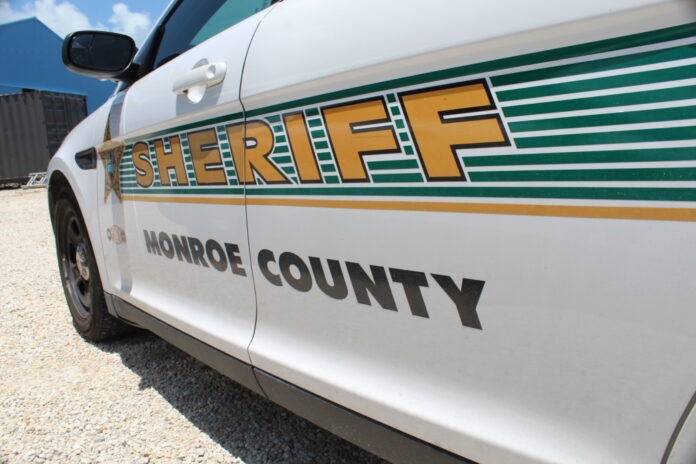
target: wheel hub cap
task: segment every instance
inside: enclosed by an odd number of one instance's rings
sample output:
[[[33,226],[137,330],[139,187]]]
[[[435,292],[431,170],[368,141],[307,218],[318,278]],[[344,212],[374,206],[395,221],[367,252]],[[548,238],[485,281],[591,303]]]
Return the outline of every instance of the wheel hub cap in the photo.
[[[88,281],[90,277],[90,273],[87,261],[87,248],[85,243],[81,243],[76,250],[76,255],[75,259],[78,271],[80,274],[83,280]]]

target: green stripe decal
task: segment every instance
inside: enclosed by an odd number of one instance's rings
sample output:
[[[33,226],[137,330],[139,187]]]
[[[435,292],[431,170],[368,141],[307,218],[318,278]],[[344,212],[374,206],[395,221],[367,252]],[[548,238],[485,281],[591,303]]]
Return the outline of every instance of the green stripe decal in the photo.
[[[470,173],[471,180],[477,182],[532,182],[539,181],[543,182],[558,181],[589,181],[593,182],[612,181],[691,181],[696,180],[696,168],[661,168],[647,169],[607,169],[603,170],[593,169],[565,170],[519,171],[495,172],[474,172]]]
[[[576,134],[532,137],[519,137],[514,140],[518,148],[533,148],[590,145],[647,142],[658,142],[688,140],[696,138],[696,127],[678,127],[674,128],[651,129],[609,132]]]
[[[569,99],[561,101],[503,107],[503,114],[508,117],[524,116],[549,113],[605,108],[619,106],[625,106],[683,100],[696,98],[696,85],[680,87],[611,95],[607,96]]]
[[[394,183],[405,182],[423,182],[423,176],[419,173],[400,173],[396,174],[375,174],[371,176],[374,182]]]
[[[407,160],[383,161],[371,161],[367,163],[369,168],[372,170],[405,169],[419,169],[418,161],[411,159]]]
[[[276,164],[287,164],[292,162],[292,157],[290,156],[273,156],[272,159]]]
[[[395,186],[391,187],[353,187],[344,185],[340,187],[319,187],[315,188],[297,187],[262,188],[248,187],[247,196],[326,196],[333,197],[347,196],[384,196],[403,197],[416,196],[420,198],[434,197],[491,198],[533,198],[631,200],[658,201],[696,201],[696,189],[688,188],[620,188],[609,187],[603,188],[573,187],[476,187],[472,186],[458,187],[444,187],[430,186],[408,187]]]
[[[483,156],[463,156],[464,164],[468,167],[508,166],[525,165],[603,163],[644,162],[689,161],[696,160],[696,147],[686,147],[682,148],[644,149],[608,151],[610,150],[594,151],[547,153]]]
[[[683,107],[615,113],[561,118],[544,119],[531,121],[515,122],[509,122],[508,125],[512,132],[522,132],[562,129],[628,124],[683,120],[696,118],[696,107],[691,106],[687,107]]]
[[[323,173],[327,173],[336,172],[336,167],[333,165],[332,165],[325,164],[321,165],[321,170]]]
[[[684,59],[693,58],[696,54],[696,48],[691,44],[677,47],[660,50],[655,50],[644,52],[571,64],[539,69],[494,77],[490,79],[494,86],[501,86],[528,82],[545,79],[564,77],[597,72],[607,71]]]
[[[576,81],[564,83],[544,85],[520,89],[496,92],[500,102],[541,97],[617,88],[694,78],[696,74],[696,65],[688,65],[679,67],[640,72],[622,75]]]

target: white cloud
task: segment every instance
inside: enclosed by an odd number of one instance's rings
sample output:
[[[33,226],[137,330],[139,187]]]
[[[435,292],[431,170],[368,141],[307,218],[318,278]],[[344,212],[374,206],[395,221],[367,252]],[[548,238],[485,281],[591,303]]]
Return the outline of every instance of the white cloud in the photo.
[[[2,3],[0,6],[1,17],[4,21],[6,15],[9,21],[35,16],[47,26],[62,37],[73,31],[83,29],[104,29],[103,25],[99,24],[92,24],[87,16],[72,4],[68,1],[44,0],[35,0],[31,3],[27,4],[20,10],[14,10],[7,0],[0,0]]]
[[[114,4],[112,8],[113,14],[108,20],[110,28],[101,23],[92,23],[88,17],[68,0],[33,0],[20,9],[15,9],[8,0],[0,0],[0,24],[34,16],[59,35],[63,37],[73,31],[90,29],[95,30],[111,30],[129,35],[135,39],[138,44],[142,43],[150,29],[151,25],[149,13],[132,12],[126,4],[121,2]]]
[[[13,21],[27,17],[27,15],[20,12],[14,10],[10,4],[8,0],[0,0],[0,24]]]
[[[137,12],[132,12],[126,4],[122,3],[117,3],[112,7],[113,15],[109,18],[108,22],[113,25],[112,31],[123,33],[133,37],[138,44],[142,43],[150,29],[151,25],[149,14]]]

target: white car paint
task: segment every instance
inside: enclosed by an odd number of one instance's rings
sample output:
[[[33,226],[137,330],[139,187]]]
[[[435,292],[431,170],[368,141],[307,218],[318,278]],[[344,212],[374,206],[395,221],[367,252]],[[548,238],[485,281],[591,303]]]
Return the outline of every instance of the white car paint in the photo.
[[[193,48],[141,80],[92,115],[66,141],[49,168],[65,174],[76,193],[92,238],[106,291],[222,351],[340,405],[478,463],[660,462],[696,387],[696,285],[693,280],[696,249],[694,221],[542,214],[438,211],[435,197],[381,195],[381,207],[348,206],[375,200],[371,193],[330,196],[321,185],[303,186],[308,193],[294,193],[295,185],[248,185],[232,204],[223,204],[228,194],[181,193],[193,202],[168,201],[173,192],[138,197],[135,183],[121,201],[112,194],[104,198],[104,164],[95,171],[79,171],[72,160],[76,151],[100,144],[110,111],[112,137],[127,144],[236,122],[245,111],[247,122],[318,107],[482,78],[491,89],[495,112],[515,141],[575,132],[557,130],[512,133],[513,125],[537,120],[536,116],[505,116],[500,108],[558,101],[562,96],[506,103],[499,96],[529,87],[529,83],[495,84],[501,69],[513,73],[625,56],[626,50],[594,50],[588,55],[476,70],[475,65],[694,23],[696,11],[693,1],[632,0],[568,2],[437,1],[433,2],[286,0]],[[279,275],[278,257],[287,251],[303,259],[337,260],[346,275],[346,262],[422,272],[429,283],[422,290],[429,318],[412,316],[402,284],[388,280],[398,311],[358,303],[350,283],[346,299],[330,299],[313,285],[311,292],[294,291],[285,279],[279,287],[265,278],[258,259],[262,249],[275,253],[269,271]],[[238,244],[247,277],[198,268],[146,252],[142,233],[147,230]],[[551,208],[660,208],[671,211],[696,208],[694,201],[599,198],[455,198],[452,208]],[[463,327],[452,299],[439,287],[432,274],[485,281],[477,309],[483,329]],[[224,83],[207,90],[199,104],[171,91],[174,81],[202,62],[227,64]],[[696,188],[694,181],[580,181],[530,182],[524,187]],[[668,462],[693,462],[693,420],[690,416]],[[478,157],[582,150],[514,146],[478,148]],[[612,68],[581,76],[549,76],[531,87],[622,75]],[[694,35],[669,42],[637,43],[629,50],[635,54],[694,44]],[[692,140],[622,144],[622,150],[695,146],[696,133]],[[658,89],[668,84],[649,84],[622,89],[588,91],[578,95],[587,98]],[[128,238],[125,247],[105,241],[104,233],[112,224],[123,228]],[[694,159],[659,163],[664,168],[695,168]],[[389,209],[383,203],[398,201],[435,208]],[[470,73],[437,74],[455,66],[472,66]],[[620,129],[653,129],[672,125],[653,122]],[[497,181],[484,185],[510,189],[516,182]],[[637,72],[649,72],[668,65],[651,63]],[[394,156],[386,153],[368,159],[388,162]],[[590,109],[572,115],[593,116],[603,111]],[[491,168],[471,169],[466,174],[496,172]],[[307,206],[305,198],[334,202]],[[432,73],[432,82],[408,79]],[[423,183],[399,183],[417,192]],[[638,162],[635,169],[654,167],[654,162]],[[572,168],[596,169],[590,162]],[[460,183],[440,182],[437,186],[454,187]],[[645,103],[641,111],[662,108]],[[566,169],[562,164],[538,169]],[[374,85],[396,80],[392,87]],[[607,165],[621,170],[626,163]]]

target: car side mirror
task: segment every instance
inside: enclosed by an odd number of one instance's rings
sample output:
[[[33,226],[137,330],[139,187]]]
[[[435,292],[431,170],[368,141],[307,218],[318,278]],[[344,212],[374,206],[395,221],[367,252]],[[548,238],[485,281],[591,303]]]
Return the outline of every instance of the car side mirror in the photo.
[[[62,56],[63,62],[68,69],[78,74],[104,79],[124,80],[123,77],[130,66],[137,50],[134,40],[130,37],[122,34],[102,31],[80,31],[72,33],[65,38],[62,49]]]

